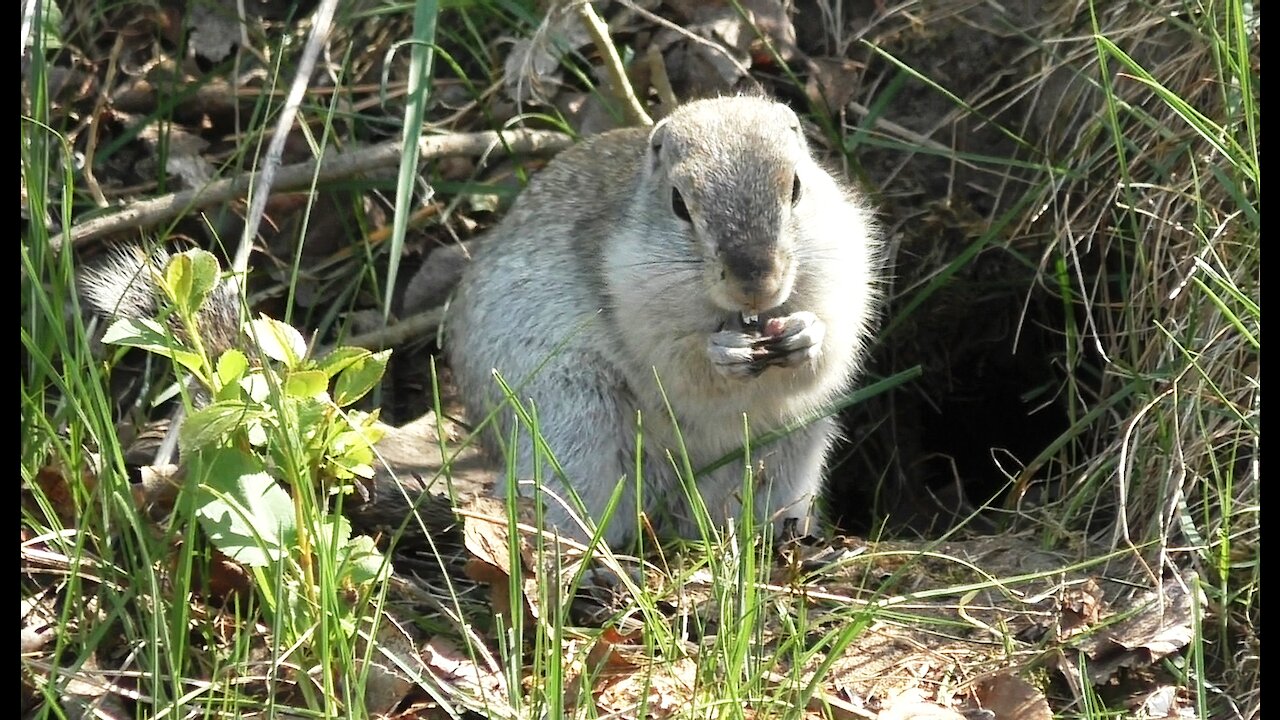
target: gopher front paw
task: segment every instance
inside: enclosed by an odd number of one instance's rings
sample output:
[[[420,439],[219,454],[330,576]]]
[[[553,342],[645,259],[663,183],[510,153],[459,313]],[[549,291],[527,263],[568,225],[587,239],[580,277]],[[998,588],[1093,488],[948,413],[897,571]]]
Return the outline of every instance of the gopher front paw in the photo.
[[[769,367],[796,367],[815,361],[820,354],[826,326],[811,312],[800,311],[787,316],[769,319],[761,323],[744,324],[714,333],[708,339],[708,356],[718,372],[727,377],[742,379],[756,377]]]
[[[778,367],[797,367],[816,361],[820,354],[825,333],[825,324],[811,312],[801,311],[787,316],[768,320],[764,326],[762,346],[767,364]]]

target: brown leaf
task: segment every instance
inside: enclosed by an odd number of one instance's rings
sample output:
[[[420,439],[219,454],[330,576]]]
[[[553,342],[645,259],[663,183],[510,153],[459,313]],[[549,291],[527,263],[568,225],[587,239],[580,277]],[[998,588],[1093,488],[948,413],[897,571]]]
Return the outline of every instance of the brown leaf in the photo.
[[[390,429],[376,445],[377,454],[385,467],[377,467],[379,477],[392,476],[388,482],[400,484],[416,476],[423,479],[421,489],[439,494],[449,493],[443,477],[447,464],[448,476],[455,494],[460,497],[488,495],[495,479],[495,471],[491,463],[487,462],[474,442],[462,448],[461,443],[467,433],[447,417],[438,419],[433,411],[398,428]],[[452,388],[446,387],[442,389],[447,404]],[[452,414],[446,404],[446,415]]]
[[[1149,718],[1153,720],[1177,720],[1196,717],[1195,705],[1186,688],[1170,685],[1163,685],[1145,694],[1137,705],[1136,714],[1140,717]]]
[[[548,14],[532,38],[515,39],[507,52],[504,64],[504,84],[508,97],[518,103],[536,102],[548,104],[564,83],[561,59],[566,51],[575,51],[591,44],[590,36],[578,15],[571,7],[562,6]]]
[[[514,539],[518,546],[519,564],[513,568],[510,544],[511,540],[505,504],[493,497],[476,496],[465,501],[459,511],[463,518],[464,546],[476,557],[465,564],[466,572],[472,579],[489,584],[491,602],[495,612],[509,615],[512,609],[510,605],[510,582],[519,582],[526,620],[531,622],[541,617],[539,568],[527,539],[521,534]]]
[[[238,563],[214,548],[206,567],[197,566],[194,581],[198,593],[214,604],[222,604],[234,596],[246,599],[252,594],[254,587],[252,574]]]
[[[478,496],[464,502],[459,511],[463,514],[463,532],[465,547],[479,559],[495,567],[508,576],[512,575],[509,526],[505,508],[500,502],[493,498]],[[519,573],[520,568],[515,568],[515,574]],[[522,542],[518,537],[515,542]]]
[[[1059,637],[1063,638],[1076,634],[1078,630],[1093,627],[1098,623],[1103,606],[1103,591],[1096,581],[1091,578],[1082,585],[1076,586],[1067,589],[1060,600]]]
[[[628,672],[618,672],[600,677],[593,690],[598,711],[602,714],[615,714],[623,717],[634,716],[635,708],[644,700],[648,718],[662,719],[687,716],[695,696],[697,665],[690,658],[679,658],[672,662],[646,663]]]
[[[1046,700],[1041,692],[1012,672],[1005,672],[979,680],[976,684],[975,695],[981,707],[994,714],[993,720],[1052,720],[1052,713]]]
[[[1192,571],[1183,575],[1166,579],[1159,589],[1147,592],[1132,602],[1125,603],[1125,608],[1136,608],[1122,620],[1091,634],[1075,647],[1087,658],[1089,678],[1095,684],[1105,684],[1120,668],[1149,665],[1187,645],[1193,637],[1192,616],[1193,597],[1192,592],[1196,578]],[[1065,654],[1062,659],[1064,672],[1069,676],[1077,675],[1074,664]],[[1202,595],[1197,601],[1204,603]]]
[[[58,675],[58,681],[61,685],[60,703],[67,718],[95,718],[105,720],[123,719],[134,716],[123,705],[121,695],[130,691],[116,681],[120,673],[105,671],[101,668],[95,655],[90,655],[76,670],[67,669]]]
[[[500,702],[509,696],[504,676],[494,667],[479,665],[471,659],[471,655],[455,644],[453,640],[440,636],[435,636],[429,640],[421,650],[421,657],[429,673],[453,692],[453,696],[467,705],[476,705],[482,709],[495,702]],[[482,658],[484,654],[476,651],[475,657]]]
[[[788,4],[780,0],[739,0],[740,11],[728,0],[667,0],[666,4],[685,20],[681,25],[710,39],[722,39],[728,41],[731,47],[749,51],[752,59],[771,66],[773,59],[759,36],[763,36],[784,61],[789,61],[799,53],[796,43],[796,32],[787,9]],[[708,27],[718,28],[720,37],[703,32]],[[735,42],[735,38],[742,38],[741,42]]]
[[[750,47],[753,62],[758,65],[772,66],[774,62],[773,51],[785,62],[789,62],[800,54],[797,44],[795,28],[787,11],[787,4],[781,0],[742,0],[741,5],[748,14],[752,25],[768,41],[768,46],[758,37],[752,40]],[[772,53],[767,46],[772,47]]]
[[[423,676],[426,666],[417,650],[412,624],[404,622],[391,613],[383,611],[373,642],[366,679],[364,699],[364,708],[372,714],[383,714],[391,712],[415,686],[414,676]],[[368,639],[363,629],[355,653],[357,665],[363,665]]]
[[[625,634],[610,626],[602,631],[587,653],[586,665],[600,672],[614,672],[627,670],[639,666],[642,662],[633,651],[637,648],[632,643],[640,637],[640,632]]]
[[[66,528],[76,527],[82,509],[75,501],[76,494],[90,495],[96,486],[97,476],[90,468],[85,468],[80,474],[80,489],[73,489],[65,468],[54,465],[46,465],[38,470],[33,481]],[[23,493],[23,501],[31,510],[38,512],[39,508],[29,491]]]
[[[648,648],[638,642],[642,636],[642,632],[623,633],[615,628],[607,627],[591,642],[584,661],[580,663],[574,662],[568,670],[569,681],[566,687],[566,698],[576,698],[581,696],[581,685],[585,682],[594,682],[594,691],[599,693],[616,681],[629,679],[638,669],[652,664],[653,659]],[[572,655],[578,658],[578,652]]]
[[[511,577],[500,568],[492,564],[477,558],[469,558],[464,565],[464,572],[467,577],[477,582],[486,584],[489,589],[489,596],[490,604],[495,615],[511,617],[510,590]]]
[[[865,67],[861,62],[843,58],[825,58],[814,57],[807,60],[809,72],[805,90],[810,101],[816,104],[824,104],[831,113],[838,113],[854,97],[861,79],[861,72]]]
[[[681,33],[668,29],[661,30],[654,38],[653,46],[663,53],[668,77],[678,97],[695,97],[719,94],[736,87],[746,79],[751,63],[750,47],[756,36],[754,31],[731,5],[718,3],[697,3],[688,10],[689,22],[684,23],[685,30],[714,43],[698,42]]]
[[[188,46],[195,54],[212,62],[219,62],[231,54],[232,50],[241,40],[241,27],[235,2],[224,0],[220,2],[208,2],[190,3],[185,23],[189,29]]]
[[[21,653],[25,654],[38,652],[54,639],[60,630],[64,631],[68,629],[59,622],[59,614],[55,599],[55,593],[50,590],[44,590],[30,597],[23,598],[21,602]]]

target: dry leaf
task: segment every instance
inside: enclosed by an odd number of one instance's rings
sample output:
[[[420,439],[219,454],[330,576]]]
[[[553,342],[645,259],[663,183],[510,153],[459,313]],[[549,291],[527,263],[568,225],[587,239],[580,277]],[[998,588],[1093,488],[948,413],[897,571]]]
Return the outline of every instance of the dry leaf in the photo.
[[[96,485],[97,479],[95,474],[87,468],[82,472],[80,482],[83,488],[73,491],[64,468],[52,465],[46,465],[38,470],[33,481],[45,498],[52,509],[58,516],[65,528],[77,527],[81,509],[75,501],[76,494],[90,495]],[[28,491],[23,493],[23,500],[33,512],[39,512],[39,507]]]
[[[1142,720],[1190,720],[1197,717],[1195,705],[1184,688],[1171,685],[1165,685],[1155,689],[1143,697],[1137,708],[1136,717]]]
[[[58,676],[64,683],[60,699],[61,708],[68,718],[90,720],[124,720],[135,716],[127,711],[121,699],[121,694],[128,692],[114,680],[119,674],[102,671],[95,655],[90,655],[76,671],[65,671]]]
[[[428,671],[442,685],[450,689],[465,702],[483,708],[489,704],[502,703],[509,697],[509,692],[503,675],[494,668],[477,665],[466,652],[451,640],[441,636],[435,636],[421,649],[421,657]],[[482,653],[477,652],[476,657],[485,657]]]
[[[612,627],[607,627],[598,636],[588,652],[586,662],[587,666],[601,672],[616,672],[635,668],[643,661],[633,652],[636,648],[632,643],[640,637],[640,632],[625,634]]]
[[[1192,571],[1166,580],[1157,591],[1149,591],[1125,607],[1138,608],[1123,620],[1089,635],[1075,648],[1088,658],[1089,681],[1099,685],[1106,683],[1120,668],[1149,665],[1187,645],[1193,637],[1192,620],[1193,589],[1196,578]],[[1067,676],[1078,676],[1074,663],[1064,654],[1061,659]],[[1197,601],[1203,604],[1205,600],[1201,596]]]
[[[193,581],[197,589],[196,592],[216,604],[221,604],[233,596],[237,596],[246,601],[253,593],[254,583],[252,575],[242,566],[216,549],[212,549],[211,556],[206,566],[197,565]]]
[[[66,632],[67,628],[60,623],[58,609],[56,605],[56,593],[49,590],[44,590],[31,597],[23,598],[21,602],[21,654],[36,653],[54,639],[59,631]]]
[[[463,523],[463,532],[465,547],[477,558],[495,567],[508,576],[519,573],[520,568],[515,568],[513,573],[508,521],[505,506],[494,498],[480,496],[466,500],[460,509],[464,516]],[[523,560],[525,554],[522,546],[519,554]],[[522,539],[517,537],[516,542],[523,544]]]
[[[1012,672],[1005,672],[982,679],[976,683],[975,695],[981,707],[993,713],[993,720],[1052,720],[1052,713],[1044,696],[1041,692]]]
[[[365,683],[364,708],[372,714],[383,714],[391,712],[416,685],[415,677],[422,677],[426,671],[426,666],[416,649],[413,625],[402,621],[393,614],[384,610],[376,631]],[[363,665],[368,633],[362,628],[356,647],[355,655],[357,666]]]
[[[138,137],[150,151],[154,160],[163,158],[165,171],[169,176],[181,179],[183,186],[187,188],[196,188],[206,186],[216,175],[215,167],[201,154],[209,147],[209,141],[175,124],[163,126],[153,123],[147,125],[138,133]]]
[[[864,66],[859,62],[843,58],[822,58],[814,57],[807,60],[809,71],[805,91],[810,101],[816,104],[824,104],[833,115],[843,109],[856,93]]]
[[[697,665],[690,658],[680,658],[675,661],[647,664],[628,672],[617,672],[600,678],[594,692],[598,711],[602,713],[614,713],[623,717],[635,717],[636,708],[644,701],[646,710],[645,717],[657,720],[674,717],[687,717],[693,700],[697,677]]]
[[[443,387],[446,417],[437,419],[434,410],[400,427],[389,429],[375,447],[380,461],[377,471],[380,485],[386,483],[389,488],[406,484],[410,478],[421,478],[420,486],[413,489],[448,495],[443,475],[447,465],[449,483],[457,497],[488,496],[496,478],[496,470],[484,457],[474,442],[462,448],[461,442],[467,433],[447,416],[455,414],[452,387]]]
[[[214,0],[205,0],[201,2],[189,3],[186,19],[186,26],[190,29],[188,45],[195,54],[212,62],[219,62],[228,56],[241,39],[241,27],[235,0],[224,0],[219,3]]]
[[[1096,625],[1104,606],[1102,589],[1094,579],[1091,578],[1082,585],[1070,587],[1063,594],[1060,604],[1058,638],[1064,639]]]
[[[470,579],[476,582],[486,584],[489,590],[489,597],[490,605],[494,614],[500,616],[511,617],[510,590],[511,577],[500,568],[477,558],[469,558],[464,565],[464,573]],[[526,613],[526,619],[532,619],[532,613]]]
[[[490,600],[495,613],[511,616],[510,583],[514,581],[520,586],[526,620],[532,622],[541,617],[539,594],[540,584],[539,569],[526,539],[522,534],[514,540],[518,545],[519,565],[513,568],[510,546],[510,536],[505,504],[492,497],[479,496],[467,500],[459,510],[463,517],[463,529],[464,545],[475,557],[466,561],[465,570],[470,579],[489,584]]]
[[[763,36],[784,61],[789,61],[799,53],[796,42],[796,32],[787,9],[788,3],[778,0],[740,0],[736,3],[742,8],[741,14],[731,1],[719,0],[708,2],[704,0],[667,0],[666,4],[685,20],[681,24],[693,31],[699,32],[699,27],[705,23],[720,23],[731,20],[739,26],[730,30],[733,38],[744,37],[739,49],[749,50],[753,60],[766,64],[772,64],[772,56],[758,36]],[[728,29],[726,25],[720,24],[721,29]]]
[[[518,104],[529,102],[548,102],[563,84],[563,70],[559,61],[564,53],[580,49],[590,44],[591,39],[577,13],[567,6],[560,6],[558,10],[550,13],[532,38],[519,38],[512,43],[504,62],[504,86],[509,97]]]

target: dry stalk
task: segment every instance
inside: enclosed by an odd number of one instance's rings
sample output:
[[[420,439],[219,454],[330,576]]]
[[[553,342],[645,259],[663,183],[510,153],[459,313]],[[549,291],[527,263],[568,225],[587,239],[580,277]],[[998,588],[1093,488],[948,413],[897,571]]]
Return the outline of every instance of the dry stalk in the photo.
[[[88,220],[52,238],[50,244],[55,251],[60,250],[68,236],[73,247],[125,230],[151,227],[177,218],[191,211],[242,197],[254,183],[256,173],[244,173],[235,177],[219,180],[202,187],[170,194],[135,203],[113,214]],[[521,129],[500,132],[457,133],[421,138],[421,160],[455,156],[475,157],[483,155],[498,147],[503,147],[516,154],[544,154],[557,152],[571,145],[571,138],[559,132]],[[402,154],[400,141],[391,141],[369,147],[354,149],[321,159],[281,167],[273,184],[273,192],[289,192],[310,188],[315,183],[326,182],[396,166]]]

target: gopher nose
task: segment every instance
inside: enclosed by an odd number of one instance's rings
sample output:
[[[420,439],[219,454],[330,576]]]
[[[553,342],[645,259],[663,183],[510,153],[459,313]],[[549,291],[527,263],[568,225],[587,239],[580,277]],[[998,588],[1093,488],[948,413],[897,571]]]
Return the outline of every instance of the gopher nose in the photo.
[[[789,290],[786,275],[785,263],[771,253],[730,256],[724,258],[725,280],[732,302],[740,307],[745,314],[752,315],[767,311],[783,303]]]

